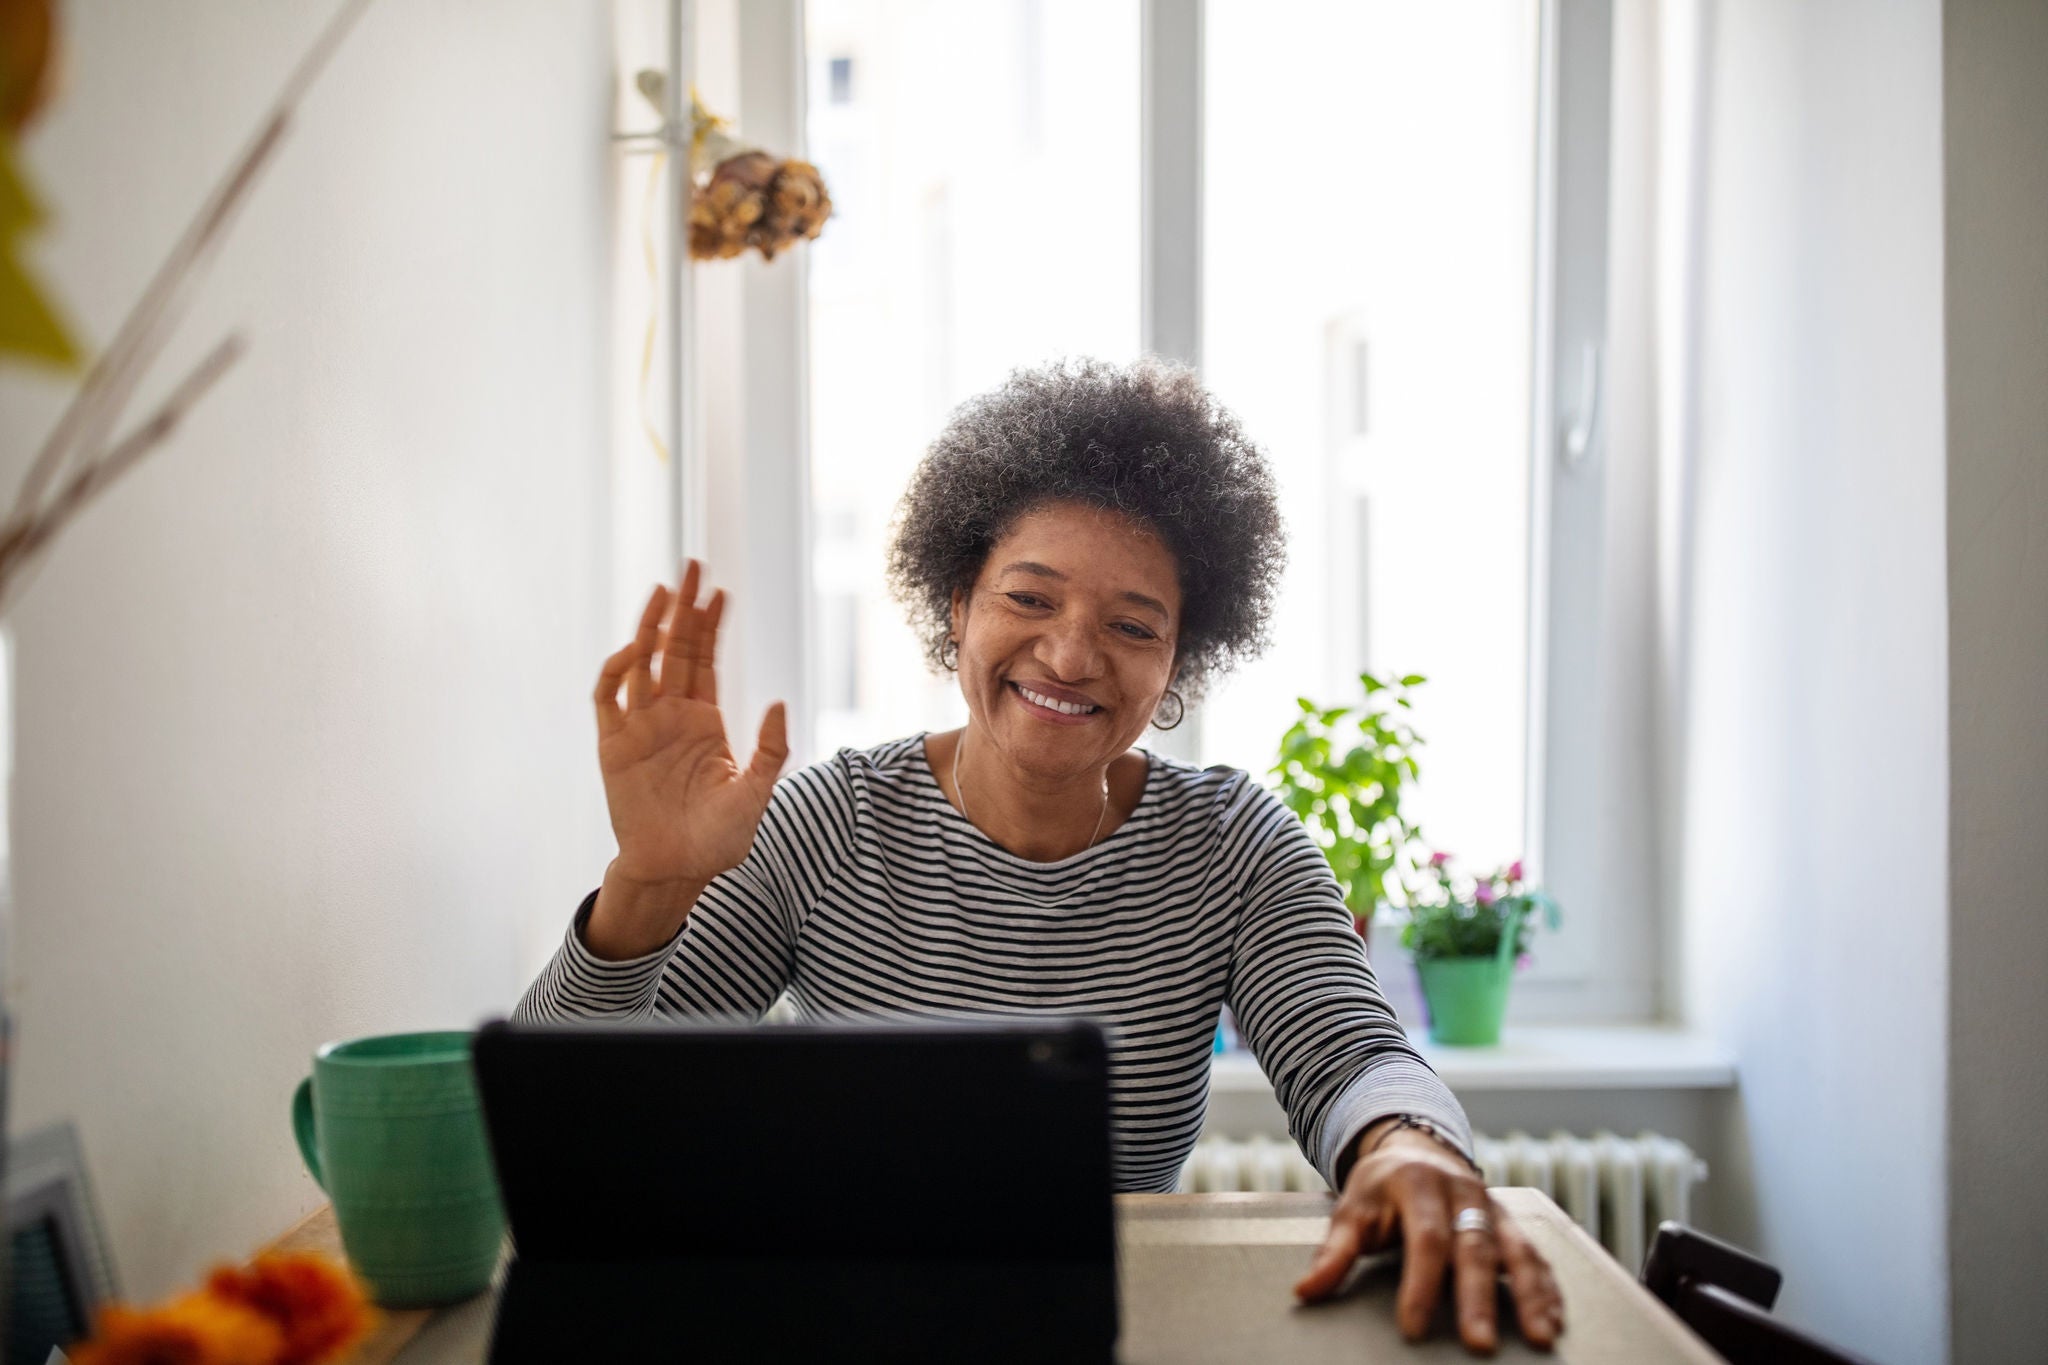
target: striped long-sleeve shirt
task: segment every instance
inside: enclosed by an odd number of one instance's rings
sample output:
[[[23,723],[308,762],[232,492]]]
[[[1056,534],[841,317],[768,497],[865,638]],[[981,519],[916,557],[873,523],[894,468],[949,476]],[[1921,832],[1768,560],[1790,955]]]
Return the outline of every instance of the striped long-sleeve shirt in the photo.
[[[1116,1186],[1125,1191],[1171,1191],[1202,1126],[1218,1010],[1227,1004],[1287,1112],[1292,1137],[1328,1179],[1343,1151],[1372,1120],[1401,1112],[1429,1120],[1470,1152],[1469,1126],[1455,1098],[1409,1044],[1378,988],[1326,861],[1295,816],[1238,769],[1198,769],[1155,754],[1133,815],[1094,847],[1052,864],[1016,858],[970,825],[942,794],[919,735],[865,751],[845,750],[778,783],[746,860],[705,889],[673,942],[642,958],[612,962],[592,956],[579,937],[596,893],[581,906],[563,944],[519,1004],[517,1019],[758,1018],[786,991],[803,1019],[860,1019],[1005,1014],[1090,1016],[1109,1037]]]

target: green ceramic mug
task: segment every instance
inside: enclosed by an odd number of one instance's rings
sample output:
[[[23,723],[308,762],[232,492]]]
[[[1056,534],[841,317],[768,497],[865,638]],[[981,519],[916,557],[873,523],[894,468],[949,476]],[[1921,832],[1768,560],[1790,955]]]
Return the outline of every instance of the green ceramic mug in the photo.
[[[386,1035],[326,1044],[314,1056],[312,1074],[298,1086],[292,1107],[296,1136],[308,1169],[333,1201],[346,1253],[379,1304],[391,1307],[443,1304],[472,1296],[489,1286],[503,1243],[505,1223],[471,1064],[472,1033],[457,1031]]]

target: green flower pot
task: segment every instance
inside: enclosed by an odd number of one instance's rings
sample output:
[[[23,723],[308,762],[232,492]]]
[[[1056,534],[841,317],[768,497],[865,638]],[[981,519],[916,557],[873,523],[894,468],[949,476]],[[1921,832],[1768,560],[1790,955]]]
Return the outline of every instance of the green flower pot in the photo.
[[[1467,1046],[1498,1044],[1513,966],[1494,956],[1422,960],[1416,964],[1430,1019],[1429,1036],[1440,1044]]]
[[[1430,1018],[1430,1039],[1443,1045],[1482,1046],[1498,1044],[1514,963],[1514,954],[1527,906],[1518,904],[1506,914],[1497,950],[1490,955],[1416,960],[1415,964]]]

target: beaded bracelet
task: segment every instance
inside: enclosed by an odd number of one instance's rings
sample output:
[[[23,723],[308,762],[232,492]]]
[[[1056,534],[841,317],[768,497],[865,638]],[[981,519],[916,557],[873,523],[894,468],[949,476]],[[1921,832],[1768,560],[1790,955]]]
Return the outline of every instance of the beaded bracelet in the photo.
[[[1434,1121],[1409,1114],[1396,1115],[1394,1121],[1375,1138],[1369,1147],[1359,1153],[1356,1160],[1363,1160],[1379,1148],[1393,1134],[1403,1129],[1413,1129],[1425,1133],[1449,1149],[1484,1181],[1484,1172],[1474,1160]]]

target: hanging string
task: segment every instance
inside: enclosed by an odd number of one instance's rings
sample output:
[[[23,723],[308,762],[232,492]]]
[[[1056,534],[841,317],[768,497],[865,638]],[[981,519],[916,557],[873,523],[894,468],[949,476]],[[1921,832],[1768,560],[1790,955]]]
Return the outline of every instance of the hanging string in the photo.
[[[643,430],[659,461],[666,465],[671,455],[649,410],[650,392],[661,305],[660,290],[659,257],[654,226],[654,211],[660,192],[668,153],[664,150],[654,157],[643,201],[641,219],[642,241],[648,281],[647,319],[644,334],[637,400],[638,413]]]

